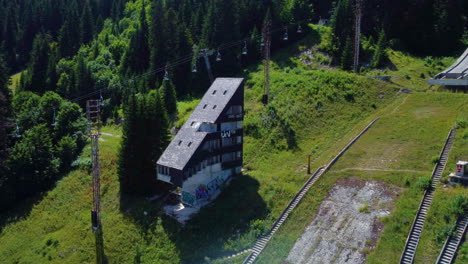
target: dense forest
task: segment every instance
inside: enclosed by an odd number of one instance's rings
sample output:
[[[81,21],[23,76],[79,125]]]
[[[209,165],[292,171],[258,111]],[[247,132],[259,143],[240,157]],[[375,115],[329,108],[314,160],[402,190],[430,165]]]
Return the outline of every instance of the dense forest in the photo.
[[[124,132],[119,169],[126,192],[149,192],[150,184],[155,161],[168,142],[168,129],[176,110],[176,99],[201,94],[209,86],[209,80],[200,51],[207,49],[214,53],[209,58],[215,76],[239,75],[244,67],[261,59],[262,25],[268,12],[271,16],[272,51],[276,50],[303,36],[298,28],[322,18],[329,19],[332,30],[330,45],[325,48],[333,57],[334,63],[346,70],[351,69],[354,11],[354,0],[327,1],[323,0],[263,0],[259,1],[239,0],[160,0],[98,0],[0,0],[0,125],[0,177],[1,209],[16,199],[39,192],[51,186],[70,166],[85,144],[86,124],[82,108],[86,99],[97,98],[102,100],[102,117],[104,122],[116,122],[124,118]],[[385,46],[419,55],[457,55],[468,43],[467,17],[468,1],[458,0],[423,0],[415,1],[365,0],[362,21],[362,39],[374,47],[370,57],[370,67],[382,66]],[[21,71],[21,76],[13,95],[8,88],[10,75]],[[131,180],[128,175],[139,175],[139,179]],[[136,131],[146,131],[135,136]]]

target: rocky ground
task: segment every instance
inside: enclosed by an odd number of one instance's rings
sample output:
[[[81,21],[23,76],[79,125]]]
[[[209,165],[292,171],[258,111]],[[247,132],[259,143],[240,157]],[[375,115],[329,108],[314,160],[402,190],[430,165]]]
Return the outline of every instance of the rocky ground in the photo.
[[[392,208],[392,202],[399,189],[374,181],[364,181],[355,177],[339,180],[327,198],[321,205],[317,216],[297,241],[286,259],[285,263],[315,263],[365,263],[365,254],[371,250],[376,243],[383,226],[378,218],[390,215]]]

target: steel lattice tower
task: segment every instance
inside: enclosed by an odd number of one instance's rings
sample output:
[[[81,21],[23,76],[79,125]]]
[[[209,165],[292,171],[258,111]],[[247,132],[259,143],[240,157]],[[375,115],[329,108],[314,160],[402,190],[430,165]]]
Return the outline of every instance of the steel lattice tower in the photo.
[[[354,50],[354,71],[357,72],[359,71],[359,61],[360,41],[361,26],[362,8],[362,4],[363,0],[356,0],[355,7],[355,29]]]
[[[100,211],[100,176],[99,153],[99,140],[101,124],[100,117],[101,100],[88,100],[86,105],[88,124],[88,128],[89,136],[91,139],[92,172],[93,184],[93,209],[91,212],[92,228],[95,232],[96,240],[96,262],[100,264],[104,262],[104,250],[101,224]]]
[[[269,19],[264,22],[262,36],[264,43],[264,94],[262,100],[263,104],[267,106],[269,98],[270,75],[269,77],[270,69],[270,58],[271,38],[271,34],[270,30],[271,24],[271,19],[270,21]]]

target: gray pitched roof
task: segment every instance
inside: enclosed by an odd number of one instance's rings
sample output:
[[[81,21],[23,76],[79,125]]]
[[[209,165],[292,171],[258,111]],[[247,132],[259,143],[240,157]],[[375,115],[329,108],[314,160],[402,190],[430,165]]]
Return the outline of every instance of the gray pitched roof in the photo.
[[[244,78],[217,78],[205,94],[200,102],[191,115],[179,131],[175,137],[158,160],[157,164],[160,165],[177,169],[182,170],[188,162],[205,138],[208,132],[197,132],[199,126],[202,122],[211,123],[215,123],[230,100],[242,83]]]

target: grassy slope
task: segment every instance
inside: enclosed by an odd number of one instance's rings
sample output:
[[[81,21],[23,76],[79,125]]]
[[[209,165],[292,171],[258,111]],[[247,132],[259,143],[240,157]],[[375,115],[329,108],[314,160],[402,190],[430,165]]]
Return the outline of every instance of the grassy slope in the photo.
[[[380,113],[374,115],[382,114],[382,118],[338,161],[329,173],[325,174],[305,197],[305,199],[293,213],[290,218],[274,237],[261,256],[259,263],[280,263],[287,255],[289,251],[306,226],[312,221],[321,202],[332,188],[337,179],[341,177],[358,176],[365,179],[372,178],[403,187],[409,182],[410,187],[400,193],[401,198],[396,202],[396,209],[391,216],[383,220],[385,227],[375,250],[368,257],[368,263],[397,263],[409,229],[423,191],[416,189],[413,185],[419,177],[430,175],[432,168],[431,157],[438,154],[449,129],[455,120],[462,112],[462,107],[468,103],[466,96],[459,96],[451,94],[413,94],[401,98]],[[362,169],[368,167],[377,169],[368,171]]]
[[[106,257],[113,263],[128,263],[133,261],[137,251],[141,252],[143,263],[157,263],[200,262],[207,256],[213,258],[243,249],[251,245],[255,238],[267,229],[307,178],[303,170],[307,155],[312,154],[314,168],[324,164],[384,106],[393,101],[395,88],[388,84],[338,71],[310,71],[308,67],[301,65],[296,58],[290,58],[290,54],[296,54],[302,49],[318,42],[317,35],[313,33],[300,43],[282,51],[273,58],[271,105],[276,111],[283,124],[267,125],[271,120],[260,102],[262,87],[261,67],[252,67],[246,74],[246,113],[245,128],[246,132],[244,152],[246,175],[235,179],[212,205],[203,209],[191,222],[184,226],[161,214],[158,203],[139,198],[120,201],[118,179],[115,166],[120,138],[103,136],[105,141],[101,143],[103,211],[102,216]],[[89,263],[94,261],[94,238],[89,226],[89,211],[91,203],[89,171],[75,170],[61,180],[54,189],[38,199],[20,219],[3,225],[0,235],[0,254],[7,262],[36,263],[51,259],[53,263]],[[183,120],[198,101],[194,100],[179,104],[179,111]],[[324,195],[331,186],[331,182],[316,192]],[[293,144],[289,149],[287,138],[294,131]],[[120,133],[118,128],[104,128],[109,132],[115,134]],[[318,195],[313,197],[317,205],[321,200]],[[89,148],[85,148],[84,155],[89,155]],[[143,216],[143,211],[148,211],[148,216]]]
[[[305,67],[296,65],[297,59],[290,59],[288,55],[297,53],[300,47],[296,45],[275,55],[272,73],[272,103],[283,123],[269,129],[264,126],[269,119],[260,103],[262,78],[261,68],[252,67],[246,74],[246,128],[249,132],[245,139],[245,157],[247,174],[234,180],[211,206],[205,208],[189,223],[184,227],[160,213],[157,202],[150,202],[142,198],[120,201],[118,179],[115,166],[120,138],[103,136],[105,141],[101,142],[102,178],[102,217],[106,257],[113,263],[132,263],[138,249],[141,253],[143,262],[159,263],[198,262],[208,256],[213,258],[243,249],[251,245],[255,238],[268,228],[289,200],[305,181],[306,175],[299,171],[304,167],[307,154],[312,154],[317,163],[326,161],[346,140],[334,147],[336,140],[354,134],[360,127],[355,125],[394,98],[395,88],[387,84],[341,72],[311,72]],[[6,262],[30,263],[45,262],[48,258],[54,263],[89,263],[94,261],[94,237],[90,229],[89,216],[91,201],[89,171],[75,170],[58,182],[56,187],[41,197],[25,211],[21,218],[4,225],[0,235],[0,254]],[[283,125],[295,133],[295,146],[288,148]],[[197,101],[179,104],[181,116],[187,116],[188,111]],[[312,34],[299,44],[308,45],[317,41],[316,35]],[[118,134],[118,129],[105,128],[109,133]],[[89,147],[84,150],[84,156],[89,155]],[[143,216],[143,211],[148,211],[148,216]],[[379,92],[385,99],[378,99]]]
[[[381,75],[386,75],[391,76],[391,81],[402,86],[418,91],[424,91],[430,88],[427,83],[427,80],[436,74],[444,70],[454,62],[456,58],[447,57],[443,58],[433,58],[429,57],[425,58],[417,58],[399,51],[395,51],[387,48],[387,53],[389,64],[384,70],[371,70],[365,74],[370,76]],[[435,89],[440,86],[436,86],[431,89]]]
[[[449,213],[447,205],[453,196],[460,195],[468,196],[468,188],[460,186],[455,187],[441,183],[439,185],[434,197],[434,199],[428,214],[416,256],[415,263],[434,263],[440,253],[446,238],[442,232],[445,227],[455,222],[455,217]],[[443,175],[445,180],[449,173],[456,171],[455,164],[457,160],[468,160],[468,128],[458,128],[454,144],[450,153],[447,166]],[[464,243],[459,252],[457,261],[454,263],[466,263],[468,260],[468,244]],[[468,119],[468,113],[465,113],[466,117]]]

